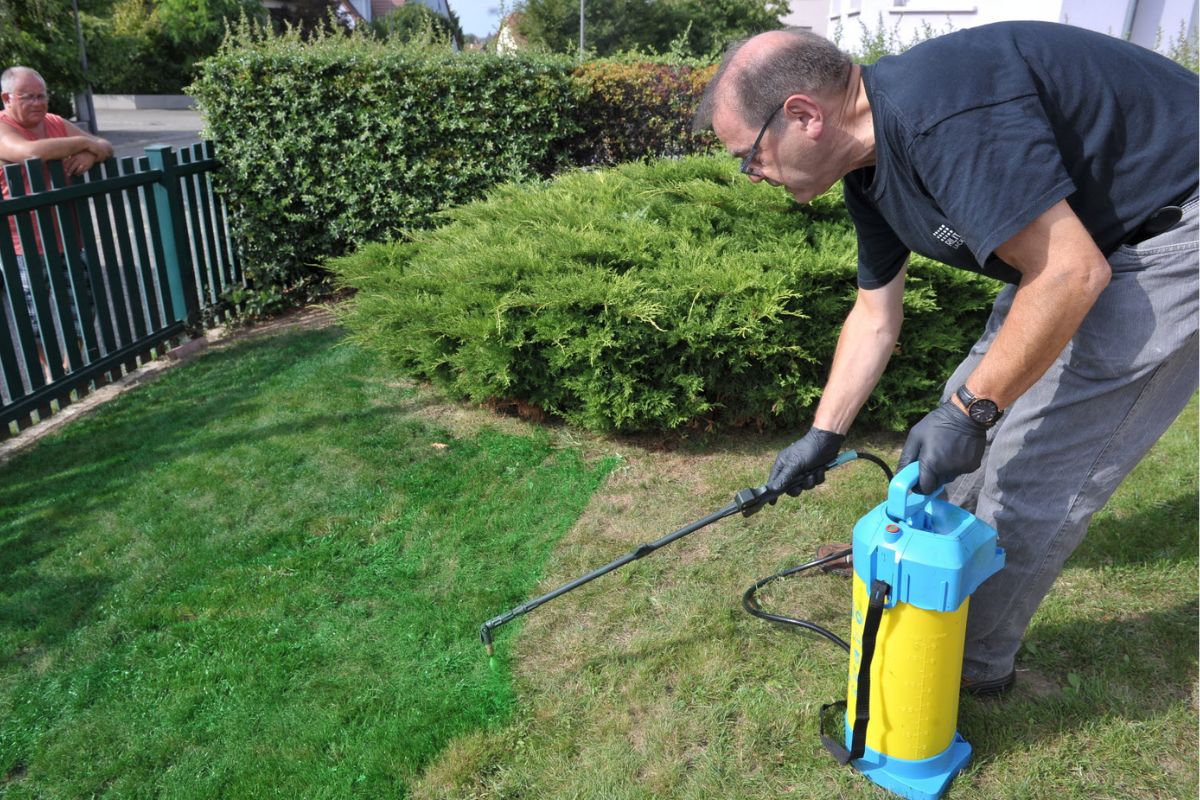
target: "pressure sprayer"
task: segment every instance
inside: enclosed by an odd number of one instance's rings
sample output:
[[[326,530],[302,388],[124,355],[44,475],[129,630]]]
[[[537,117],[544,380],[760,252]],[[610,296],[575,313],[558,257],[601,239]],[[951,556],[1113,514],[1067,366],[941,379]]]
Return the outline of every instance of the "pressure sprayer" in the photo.
[[[779,491],[763,486],[739,491],[730,505],[533,600],[483,623],[479,636],[492,656],[494,630],[541,605],[737,512],[748,517],[785,494],[795,495],[824,481],[826,471],[861,458],[879,465],[890,481],[887,498],[854,526],[853,547],[758,580],[743,594],[743,607],[754,616],[817,633],[850,653],[847,700],[822,706],[820,717],[821,740],[841,764],[850,764],[875,783],[910,800],[937,799],[970,759],[971,747],[956,730],[969,594],[1005,564],[995,531],[966,511],[935,497],[914,493],[919,477],[917,462],[909,465],[894,478],[886,464],[875,455],[849,450],[823,467],[801,476]],[[851,643],[815,623],[763,611],[755,592],[772,581],[841,560],[852,553],[854,569]],[[831,717],[843,730],[832,734],[826,732]]]
[[[845,708],[844,745],[822,732],[822,740],[841,764],[851,763],[873,782],[911,800],[937,799],[971,758],[971,747],[956,731],[969,596],[981,583],[1003,567],[1005,558],[995,530],[964,510],[945,501],[913,492],[919,478],[919,464],[911,463],[890,482],[887,499],[855,524],[853,540],[853,613],[847,701],[822,708],[822,728],[828,709]]]

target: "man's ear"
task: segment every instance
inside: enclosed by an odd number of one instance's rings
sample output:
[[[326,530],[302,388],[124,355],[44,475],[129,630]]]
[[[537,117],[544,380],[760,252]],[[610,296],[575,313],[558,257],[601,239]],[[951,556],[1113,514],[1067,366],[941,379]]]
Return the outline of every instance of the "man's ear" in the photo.
[[[823,130],[824,112],[819,102],[811,96],[802,94],[793,94],[786,99],[784,105],[784,113],[788,119],[797,121],[809,137],[813,139],[819,138]]]

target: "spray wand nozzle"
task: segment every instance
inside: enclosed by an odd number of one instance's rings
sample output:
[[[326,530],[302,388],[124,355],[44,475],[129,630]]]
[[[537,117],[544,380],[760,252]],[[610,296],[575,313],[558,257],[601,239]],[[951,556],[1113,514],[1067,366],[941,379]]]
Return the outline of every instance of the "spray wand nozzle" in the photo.
[[[491,627],[489,623],[485,623],[481,626],[480,633],[480,638],[486,649],[488,656],[490,657],[494,655],[494,648]]]

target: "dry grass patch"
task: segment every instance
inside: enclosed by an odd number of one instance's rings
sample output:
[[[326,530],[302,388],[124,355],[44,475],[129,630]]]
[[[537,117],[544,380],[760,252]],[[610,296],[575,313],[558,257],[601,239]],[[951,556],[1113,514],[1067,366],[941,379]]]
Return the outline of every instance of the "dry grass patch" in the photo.
[[[821,640],[768,626],[740,610],[741,592],[757,578],[808,559],[819,544],[832,539],[848,541],[854,521],[885,497],[879,469],[860,461],[831,473],[825,486],[748,518],[730,517],[543,607],[497,637],[499,652],[511,659],[519,702],[511,725],[453,742],[413,790],[418,798],[814,798],[885,798],[886,793],[832,762],[815,735],[818,707],[844,693],[845,655]],[[1194,405],[1094,524],[1092,534],[1037,617],[1018,663],[1021,678],[1014,693],[999,701],[962,700],[959,728],[977,750],[974,763],[953,788],[950,798],[994,798],[1195,797],[1196,732],[1196,525],[1195,502],[1196,427]],[[739,488],[760,484],[785,437],[742,434],[697,441],[611,443],[624,459],[553,554],[537,590],[548,590],[726,505]],[[849,583],[830,576],[789,579],[763,593],[764,606],[820,621],[844,637],[848,633]],[[882,434],[848,443],[895,462],[901,438]]]

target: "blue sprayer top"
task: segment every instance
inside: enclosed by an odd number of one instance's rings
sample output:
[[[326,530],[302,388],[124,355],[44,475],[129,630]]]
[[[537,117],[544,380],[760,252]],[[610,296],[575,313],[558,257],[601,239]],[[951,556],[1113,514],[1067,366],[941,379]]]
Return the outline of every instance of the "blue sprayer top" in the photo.
[[[854,526],[853,561],[855,572],[869,588],[875,579],[889,583],[888,608],[899,601],[934,611],[954,611],[985,580],[1005,566],[1004,550],[997,546],[997,533],[993,528],[959,507],[930,495],[922,495],[913,491],[919,480],[919,465],[915,462],[905,467],[890,483],[887,500],[868,513]]]

